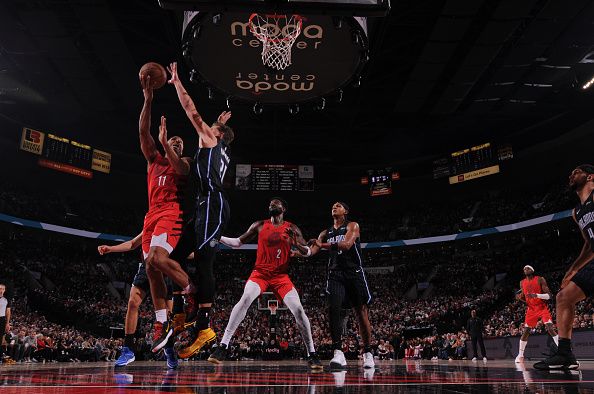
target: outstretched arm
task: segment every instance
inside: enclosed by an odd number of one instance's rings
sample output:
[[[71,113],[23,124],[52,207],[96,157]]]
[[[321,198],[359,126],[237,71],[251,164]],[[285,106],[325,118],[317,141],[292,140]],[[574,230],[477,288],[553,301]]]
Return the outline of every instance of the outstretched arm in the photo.
[[[177,63],[173,61],[167,69],[171,75],[170,79],[167,83],[174,85],[180,102],[183,108],[203,143],[209,146],[215,146],[217,142],[217,139],[209,125],[204,122],[201,116],[198,112],[193,101],[187,92],[178,76],[177,69]]]
[[[150,133],[151,114],[153,91],[150,81],[150,76],[147,74],[140,74],[140,81],[144,96],[144,102],[139,121],[139,133],[141,149],[148,163],[152,163],[158,153],[156,147],[155,142]]]
[[[223,111],[219,116],[217,120],[217,122],[224,124],[228,123],[227,122],[231,117],[231,111]]]
[[[347,226],[347,232],[344,240],[337,243],[321,242],[317,242],[318,246],[323,249],[345,251],[349,250],[360,236],[360,231],[358,223],[354,222],[349,222]]]
[[[254,222],[244,234],[237,238],[230,238],[222,236],[220,242],[227,246],[234,248],[239,248],[244,244],[248,242],[258,235],[264,221],[258,221]]]
[[[315,255],[321,250],[320,245],[326,240],[327,236],[327,230],[323,230],[319,235],[317,239],[310,239],[307,243],[310,249],[310,253],[309,256],[306,256],[306,255],[299,252],[294,254],[300,257],[311,257]]]
[[[165,151],[167,159],[177,174],[181,175],[185,175],[189,174],[190,170],[190,166],[188,158],[179,157],[173,148],[169,145],[168,140],[168,136],[165,116],[161,116],[161,121],[159,129],[159,140]]]
[[[292,241],[292,245],[295,246],[299,253],[305,257],[311,256],[311,249],[307,245],[304,239],[300,229],[295,225],[291,223],[291,227],[286,230],[287,234],[288,234]]]
[[[113,246],[103,245],[98,246],[98,254],[102,255],[110,253],[124,252],[128,252],[133,250],[137,248],[141,245],[143,232],[139,234],[131,240]]]

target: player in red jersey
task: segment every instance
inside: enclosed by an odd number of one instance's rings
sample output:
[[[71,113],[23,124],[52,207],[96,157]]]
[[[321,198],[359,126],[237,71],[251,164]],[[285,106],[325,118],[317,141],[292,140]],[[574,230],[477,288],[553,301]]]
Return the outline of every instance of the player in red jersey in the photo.
[[[141,149],[147,161],[148,211],[145,216],[142,239],[142,249],[156,316],[154,331],[153,351],[158,351],[166,345],[174,330],[167,318],[166,300],[167,290],[163,274],[168,276],[188,294],[188,300],[191,305],[193,288],[188,276],[181,268],[178,263],[170,258],[170,254],[177,245],[181,237],[183,221],[183,214],[181,197],[190,167],[189,158],[182,158],[183,140],[176,136],[167,138],[165,117],[161,117],[160,141],[165,151],[165,156],[160,154],[150,133],[150,124],[153,93],[149,76],[142,74],[140,80],[144,96],[144,103],[139,121],[139,132]],[[171,342],[165,351],[169,368],[175,368],[177,363]]]
[[[299,295],[287,273],[292,246],[296,247],[302,254],[309,255],[310,251],[306,244],[298,227],[283,219],[287,209],[287,204],[284,200],[275,197],[270,201],[269,206],[270,219],[262,220],[253,223],[247,231],[238,238],[221,237],[221,243],[234,248],[239,247],[257,236],[258,242],[256,263],[252,272],[246,283],[242,297],[232,310],[223,338],[220,344],[207,360],[212,363],[218,364],[224,361],[231,338],[244,318],[249,307],[258,296],[269,289],[273,291],[279,300],[283,301],[294,316],[308,353],[308,363],[312,369],[321,369],[322,365],[315,352],[309,319],[305,313]]]
[[[521,292],[517,295],[517,299],[526,303],[527,307],[524,331],[520,339],[519,352],[515,360],[516,364],[524,362],[524,353],[531,328],[535,328],[540,319],[544,323],[547,331],[553,338],[556,345],[558,345],[558,336],[554,328],[552,318],[548,307],[546,301],[552,298],[550,290],[545,279],[542,277],[534,275],[534,268],[529,265],[525,265],[523,270],[526,277],[520,283]]]

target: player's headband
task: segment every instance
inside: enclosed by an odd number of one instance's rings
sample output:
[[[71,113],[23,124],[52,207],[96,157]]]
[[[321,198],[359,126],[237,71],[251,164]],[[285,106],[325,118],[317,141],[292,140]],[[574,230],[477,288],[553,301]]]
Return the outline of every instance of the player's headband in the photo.
[[[530,265],[525,265],[523,269],[524,269],[528,268],[534,272],[535,272],[534,268]]]
[[[341,201],[338,201],[336,202],[343,206],[344,209],[346,210],[347,214],[350,213],[350,207],[345,203]]]

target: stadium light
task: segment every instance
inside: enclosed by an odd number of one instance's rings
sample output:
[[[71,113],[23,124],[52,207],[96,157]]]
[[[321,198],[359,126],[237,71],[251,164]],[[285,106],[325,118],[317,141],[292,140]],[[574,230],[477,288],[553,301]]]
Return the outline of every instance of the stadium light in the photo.
[[[591,79],[586,83],[582,86],[583,91],[584,90],[590,88],[594,83],[594,77],[591,78],[593,79]]]

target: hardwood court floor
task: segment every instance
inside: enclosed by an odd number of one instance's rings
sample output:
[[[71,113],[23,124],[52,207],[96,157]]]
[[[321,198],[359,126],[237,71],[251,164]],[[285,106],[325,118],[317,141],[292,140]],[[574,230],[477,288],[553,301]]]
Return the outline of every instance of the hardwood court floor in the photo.
[[[375,370],[364,370],[360,363],[350,362],[346,371],[332,373],[326,366],[323,372],[310,372],[305,362],[293,361],[269,362],[255,361],[227,362],[219,367],[205,362],[182,362],[176,371],[168,371],[162,362],[135,362],[124,368],[115,369],[111,363],[72,363],[0,365],[0,393],[79,393],[83,394],[115,392],[120,393],[166,393],[170,392],[189,393],[332,393],[398,393],[402,392],[425,393],[481,393],[485,392],[510,393],[594,393],[594,361],[581,362],[581,371],[549,373],[538,372],[532,369],[533,362],[517,365],[511,360],[498,360],[485,362],[457,361],[378,361]]]

